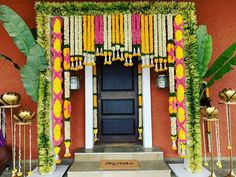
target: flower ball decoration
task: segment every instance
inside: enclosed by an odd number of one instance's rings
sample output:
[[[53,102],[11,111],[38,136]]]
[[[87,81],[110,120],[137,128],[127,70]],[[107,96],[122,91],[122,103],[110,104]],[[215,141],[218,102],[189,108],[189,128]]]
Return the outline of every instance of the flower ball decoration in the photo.
[[[203,107],[202,109],[201,107],[201,112],[203,116],[209,119],[217,118],[217,116],[219,112],[217,108],[213,107]]]
[[[7,92],[9,93],[2,94],[0,98],[0,103],[3,105],[14,105],[18,104],[21,98],[20,94],[15,92]]]
[[[32,113],[31,111],[27,110],[20,110],[17,114],[13,114],[15,115],[13,116],[16,121],[18,122],[27,123],[31,122],[34,117],[35,117],[36,113],[34,112]]]
[[[222,101],[229,102],[235,102],[236,100],[236,91],[230,88],[228,89],[224,88],[226,89],[223,89],[223,90],[219,92],[219,96]]]

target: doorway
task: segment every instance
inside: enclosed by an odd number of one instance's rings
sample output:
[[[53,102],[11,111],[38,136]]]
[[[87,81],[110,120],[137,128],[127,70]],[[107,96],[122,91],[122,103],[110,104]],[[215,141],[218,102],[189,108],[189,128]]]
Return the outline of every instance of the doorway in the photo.
[[[98,113],[99,139],[100,143],[106,143],[110,142],[114,143],[123,142],[138,142],[138,99],[137,101],[138,95],[137,90],[138,86],[137,71],[137,66],[138,62],[134,60],[133,63],[135,64],[131,67],[125,67],[123,62],[117,61],[112,63],[112,65],[103,65],[104,59],[99,57],[96,62],[97,62],[97,68],[98,102]]]

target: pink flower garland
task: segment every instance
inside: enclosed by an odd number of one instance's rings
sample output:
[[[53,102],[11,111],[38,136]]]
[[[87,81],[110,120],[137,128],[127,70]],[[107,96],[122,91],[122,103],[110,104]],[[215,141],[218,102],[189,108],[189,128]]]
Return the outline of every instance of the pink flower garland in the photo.
[[[63,91],[62,86],[63,81],[62,74],[63,71],[62,66],[62,53],[61,49],[62,43],[62,35],[61,31],[62,25],[62,19],[57,16],[53,18],[52,25],[52,45],[51,49],[52,53],[53,77],[52,75],[53,87],[53,109],[52,113],[53,121],[53,143],[55,147],[54,149],[56,156],[56,163],[60,163],[59,156],[60,147],[59,147],[63,139],[63,137],[61,131],[62,126],[62,122],[61,122],[63,117],[62,110],[63,101],[62,98]],[[58,79],[59,81],[59,86],[58,83]]]
[[[175,52],[176,56],[175,59],[176,78],[175,76],[176,82],[177,103],[177,115],[178,135],[178,144],[180,151],[179,150],[181,158],[186,156],[187,130],[187,123],[186,102],[186,98],[185,96],[186,86],[185,67],[183,51],[184,49],[184,38],[183,40],[184,26],[183,19],[181,15],[177,15],[175,18],[174,23],[175,41],[174,39],[175,45]]]

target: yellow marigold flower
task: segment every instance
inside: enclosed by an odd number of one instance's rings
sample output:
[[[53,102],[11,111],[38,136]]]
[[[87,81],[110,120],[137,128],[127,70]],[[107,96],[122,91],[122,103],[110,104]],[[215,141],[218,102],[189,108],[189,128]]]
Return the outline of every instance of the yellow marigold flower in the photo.
[[[177,30],[175,33],[175,37],[176,41],[179,41],[183,39],[183,32],[181,30]]]
[[[184,68],[182,64],[178,64],[176,67],[176,75],[177,79],[180,79],[184,77]]]
[[[61,126],[58,124],[56,124],[54,128],[54,139],[55,141],[59,141],[61,137]],[[59,152],[61,150],[59,149],[54,148],[56,149],[54,150]],[[54,152],[57,154],[59,153]]]
[[[53,46],[56,52],[60,52],[61,50],[61,43],[60,39],[56,38],[56,40],[54,42]]]
[[[93,106],[96,107],[97,107],[97,96],[95,94],[93,97]]]
[[[56,19],[53,27],[54,31],[54,32],[59,33],[61,33],[61,23],[59,19]]]
[[[182,59],[184,55],[183,50],[180,46],[177,46],[176,49],[176,59],[180,60],[181,59]]]
[[[66,100],[64,102],[64,118],[66,119],[70,118],[70,111],[69,110],[71,105],[70,101]]]
[[[56,57],[54,61],[54,66],[53,66],[56,72],[59,72],[61,68],[61,62],[59,57]]]
[[[183,85],[179,84],[181,85],[178,85],[177,90],[177,98],[178,102],[182,102],[184,99],[184,93],[185,91]]]
[[[60,79],[57,77],[56,77],[53,82],[53,90],[55,94],[59,94],[62,90],[62,85]]]
[[[175,61],[176,60],[169,55],[168,58],[168,63],[174,63]]]
[[[185,119],[185,110],[183,108],[179,108],[177,113],[178,115],[178,120],[179,122],[183,122]]]
[[[184,130],[180,129],[178,133],[178,138],[181,140],[185,140],[186,138],[186,132],[185,134]]]
[[[60,117],[62,110],[62,106],[59,100],[57,98],[53,106],[53,112],[56,118],[60,118]]]
[[[175,22],[178,26],[179,25],[183,22],[183,17],[179,14],[178,15],[177,14],[175,18]]]

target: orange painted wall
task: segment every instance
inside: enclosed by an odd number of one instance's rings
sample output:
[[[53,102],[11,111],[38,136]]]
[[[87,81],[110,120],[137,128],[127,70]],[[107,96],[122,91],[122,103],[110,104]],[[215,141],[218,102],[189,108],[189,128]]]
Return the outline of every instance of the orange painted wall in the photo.
[[[215,59],[226,47],[235,42],[236,36],[236,29],[235,20],[236,12],[234,8],[236,7],[236,0],[227,0],[227,2],[222,0],[217,1],[211,0],[205,1],[199,0],[195,0],[197,11],[197,16],[199,24],[206,24],[208,27],[208,32],[213,36],[213,59]],[[171,151],[170,130],[170,123],[168,113],[168,89],[162,90],[155,88],[155,73],[152,72],[151,84],[152,104],[153,134],[153,145],[159,147],[164,151],[165,157],[177,157],[175,152]],[[72,150],[74,151],[80,147],[84,147],[84,113],[85,115],[84,106],[84,76],[81,72],[81,89],[77,92],[71,92],[73,106],[72,111]],[[19,72],[13,68],[10,64],[4,61],[0,60],[0,94],[10,91],[18,91],[22,96],[21,105],[25,108],[29,108],[33,111],[36,111],[37,106],[25,93],[20,77]],[[223,106],[218,104],[218,92],[226,87],[236,88],[236,81],[235,70],[233,72],[227,75],[220,81],[215,84],[210,90],[211,91],[212,103],[219,108],[220,112],[221,133],[222,145],[222,155],[227,157],[226,142],[226,130],[225,111]],[[6,4],[16,11],[25,21],[30,28],[35,27],[35,21],[34,0],[14,0],[10,1],[6,0],[0,0],[0,4]],[[4,54],[14,59],[19,64],[22,66],[25,64],[26,60],[25,56],[19,52],[3,28],[2,24],[0,24],[0,34],[1,38],[0,47],[0,53]],[[36,144],[36,118],[33,122],[33,143]],[[236,108],[232,112],[233,118],[233,129],[236,128]],[[7,132],[8,136],[7,143],[11,144],[9,121],[9,118],[6,125],[8,125]],[[33,145],[33,158],[37,159],[37,147]],[[236,142],[236,135],[233,140]],[[235,136],[235,131],[232,132]],[[234,149],[236,153],[236,146]],[[9,117],[9,111],[8,113],[8,119]]]

